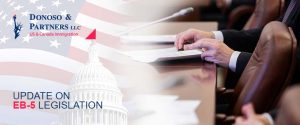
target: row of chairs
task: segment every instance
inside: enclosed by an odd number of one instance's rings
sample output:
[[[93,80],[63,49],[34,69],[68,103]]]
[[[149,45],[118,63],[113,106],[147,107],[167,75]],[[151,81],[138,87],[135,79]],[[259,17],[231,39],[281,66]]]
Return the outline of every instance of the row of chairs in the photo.
[[[242,74],[239,78],[235,87],[230,89],[223,86],[218,86],[217,91],[217,113],[216,118],[217,124],[231,124],[234,120],[234,116],[241,115],[241,109],[244,104],[252,102],[258,114],[260,113],[266,112],[276,107],[283,92],[287,87],[291,81],[295,64],[297,42],[292,30],[282,23],[274,20],[278,19],[283,12],[284,0],[257,0],[255,8],[253,13],[244,27],[245,30],[255,28],[264,27],[257,45],[250,59],[250,60]],[[233,23],[238,16],[232,16],[239,12],[234,12],[229,18]],[[218,78],[232,78],[230,77],[223,77],[227,73],[226,71],[218,74]],[[218,80],[218,82],[233,81],[231,80]],[[247,7],[240,6],[242,7],[238,10],[243,13],[242,9]],[[231,84],[229,83],[218,83],[218,85]]]
[[[229,29],[233,28],[233,25],[239,22],[239,20],[249,13],[253,13],[252,14],[248,20],[243,28],[245,30],[254,28],[258,28],[266,25],[270,21],[278,19],[279,16],[280,18],[280,15],[283,15],[285,2],[284,0],[256,0],[256,4],[255,7],[248,5],[242,5],[237,7],[230,11],[227,21],[227,23],[226,28]]]

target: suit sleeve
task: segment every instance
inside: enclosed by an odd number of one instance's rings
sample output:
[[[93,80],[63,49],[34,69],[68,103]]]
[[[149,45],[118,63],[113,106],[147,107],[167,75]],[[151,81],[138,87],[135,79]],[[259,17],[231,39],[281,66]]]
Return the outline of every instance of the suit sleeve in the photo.
[[[252,55],[252,53],[245,52],[241,52],[237,59],[236,67],[236,71],[235,73],[239,75],[241,75],[249,61]]]
[[[233,30],[223,30],[221,31],[223,35],[224,39],[224,43],[234,50],[236,51],[253,52],[256,46],[259,39],[260,35],[262,31],[262,28],[257,28],[259,29],[254,29],[241,31]]]

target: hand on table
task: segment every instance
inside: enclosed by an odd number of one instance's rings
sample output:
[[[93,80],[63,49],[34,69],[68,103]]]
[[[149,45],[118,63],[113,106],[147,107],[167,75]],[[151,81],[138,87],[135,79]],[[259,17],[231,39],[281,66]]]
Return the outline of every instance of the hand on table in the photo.
[[[188,30],[188,31],[181,33],[177,36],[177,39],[175,43],[176,48],[179,49],[189,50],[196,49],[201,49],[205,51],[201,54],[201,58],[209,62],[212,62],[217,64],[223,67],[226,67],[226,69],[229,65],[230,58],[233,52],[233,50],[227,46],[227,45],[222,42],[212,38],[214,37],[213,33],[209,32],[205,32],[197,30]],[[190,44],[184,44],[188,42],[188,40],[193,40],[194,42]]]
[[[189,29],[189,30],[179,33],[176,37],[175,46],[178,50],[183,49],[183,45],[187,43],[192,43],[204,38],[209,38],[213,39],[214,38],[214,34],[211,32],[207,32],[199,30],[193,29]]]

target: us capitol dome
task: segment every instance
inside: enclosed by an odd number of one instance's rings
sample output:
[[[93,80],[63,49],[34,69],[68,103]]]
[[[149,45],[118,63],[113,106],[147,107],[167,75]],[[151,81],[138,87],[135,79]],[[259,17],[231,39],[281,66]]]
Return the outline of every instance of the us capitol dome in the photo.
[[[89,51],[89,61],[85,65],[80,68],[78,73],[75,74],[72,82],[72,86],[70,89],[71,97],[70,101],[102,101],[102,109],[87,109],[69,110],[64,114],[63,119],[63,125],[127,125],[127,110],[122,104],[122,99],[123,95],[117,85],[117,81],[112,73],[100,63],[98,56],[98,52],[96,46],[92,45]]]

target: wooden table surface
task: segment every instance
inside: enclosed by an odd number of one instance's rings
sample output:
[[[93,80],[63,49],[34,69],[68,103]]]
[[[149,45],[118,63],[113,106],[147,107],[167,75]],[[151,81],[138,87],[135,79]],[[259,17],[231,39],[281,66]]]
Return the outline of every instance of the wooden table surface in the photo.
[[[215,98],[216,74],[216,65],[211,63],[205,62],[200,59],[190,59],[188,60],[181,60],[158,63],[147,64],[138,62],[131,62],[126,70],[127,77],[132,80],[131,82],[140,85],[133,90],[129,90],[125,92],[125,95],[129,95],[138,93],[147,94],[159,94],[174,95],[178,95],[180,100],[201,100],[201,104],[197,108],[196,112],[201,125],[214,125],[215,103]],[[207,31],[216,30],[217,24],[213,22],[203,22],[193,23],[184,22],[180,23],[163,23],[149,27],[149,28],[138,31],[129,35],[137,35],[170,34],[174,34],[185,30],[191,28],[196,28],[201,29]],[[167,78],[181,78],[182,82],[178,85],[160,90],[156,88],[158,88],[164,84],[163,80]],[[158,45],[165,47],[172,47],[172,44],[166,45]],[[151,45],[146,45],[141,47],[147,46],[147,49],[151,48]],[[158,46],[157,44],[152,46]]]
[[[201,125],[214,125],[215,103],[215,97],[216,75],[216,65],[211,63],[204,62],[201,60],[187,60],[185,61],[177,61],[169,62],[162,64],[152,64],[150,65],[136,62],[136,63],[128,65],[134,65],[134,67],[127,68],[127,73],[126,77],[131,79],[131,84],[135,84],[135,87],[130,89],[123,92],[126,99],[126,95],[148,94],[158,95],[156,94],[169,95],[175,95],[179,97],[178,101],[179,100],[200,100],[201,102],[195,111],[198,117],[198,119]],[[172,79],[177,80],[173,82],[180,81],[176,85],[169,87],[169,82],[166,82],[166,79]]]

